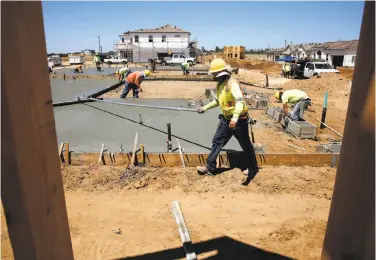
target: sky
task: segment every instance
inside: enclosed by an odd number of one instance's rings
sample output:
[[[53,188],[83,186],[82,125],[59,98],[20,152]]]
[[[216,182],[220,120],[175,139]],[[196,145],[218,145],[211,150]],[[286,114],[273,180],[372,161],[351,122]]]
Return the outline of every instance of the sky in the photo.
[[[226,45],[241,45],[247,48],[275,48],[284,47],[285,40],[294,44],[303,43],[358,39],[363,11],[364,2],[234,2],[230,1],[222,2],[90,2],[74,2],[44,1],[42,4],[47,47],[47,52],[63,53],[80,51],[84,49],[93,49],[98,50],[98,36],[100,36],[103,51],[113,50],[113,44],[119,42],[119,34],[129,30],[157,28],[167,24],[170,24],[191,32],[191,39],[197,38],[199,46],[208,49],[214,49],[216,45],[221,48]]]

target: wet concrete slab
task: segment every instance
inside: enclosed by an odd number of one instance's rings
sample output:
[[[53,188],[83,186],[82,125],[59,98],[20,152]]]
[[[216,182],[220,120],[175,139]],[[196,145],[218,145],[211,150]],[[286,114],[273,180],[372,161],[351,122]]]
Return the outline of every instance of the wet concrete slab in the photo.
[[[167,152],[167,123],[171,123],[173,149],[177,148],[176,138],[178,138],[185,152],[208,152],[211,146],[213,136],[219,121],[218,120],[219,108],[210,110],[203,114],[199,114],[195,112],[175,111],[156,109],[133,107],[96,102],[54,108],[58,142],[69,142],[72,151],[79,152],[99,152],[103,142],[110,153],[120,151],[120,144],[126,153],[132,149],[136,132],[139,133],[138,145],[144,143],[146,152]],[[118,99],[106,99],[121,102],[176,107],[188,107],[189,100],[177,99],[133,99],[129,98],[124,100]],[[225,148],[241,151],[241,149],[236,139],[233,137]]]
[[[74,68],[55,68],[54,71],[57,75],[61,76],[65,73],[66,76],[81,75],[85,75],[106,76],[110,74],[114,73],[119,69],[122,67],[109,67],[106,65],[101,68],[101,71],[99,71],[95,68],[83,68],[83,73],[75,73],[73,72]],[[181,70],[180,66],[157,66],[156,71],[181,71]],[[133,71],[142,71],[146,69],[145,67],[128,67]],[[194,66],[193,70],[196,71],[208,71],[208,69],[203,67],[199,67],[195,68]]]
[[[65,80],[61,79],[56,79],[52,78],[50,81],[52,96],[53,103],[61,102],[66,101],[76,100],[78,96],[86,95],[100,90],[104,88],[115,84],[118,82],[117,79],[93,79],[79,78],[74,80],[71,78]]]

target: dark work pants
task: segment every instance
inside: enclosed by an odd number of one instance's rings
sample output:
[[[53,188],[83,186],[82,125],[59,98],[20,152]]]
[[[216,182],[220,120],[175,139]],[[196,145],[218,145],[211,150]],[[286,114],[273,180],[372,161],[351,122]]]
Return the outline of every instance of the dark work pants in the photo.
[[[235,136],[246,155],[248,166],[249,172],[252,172],[256,169],[258,169],[254,148],[250,140],[249,131],[249,127],[247,119],[239,119],[235,128],[236,129],[230,129],[229,126],[230,121],[224,118],[223,115],[219,116],[220,120],[216,132],[213,138],[211,151],[207,159],[207,167],[210,172],[214,172],[216,168],[216,160],[221,150],[227,143],[233,135]]]
[[[130,91],[131,89],[133,92],[133,98],[139,98],[138,93],[138,89],[136,85],[131,83],[128,83],[126,80],[125,82],[125,86],[120,97],[123,98],[125,98],[128,94]]]

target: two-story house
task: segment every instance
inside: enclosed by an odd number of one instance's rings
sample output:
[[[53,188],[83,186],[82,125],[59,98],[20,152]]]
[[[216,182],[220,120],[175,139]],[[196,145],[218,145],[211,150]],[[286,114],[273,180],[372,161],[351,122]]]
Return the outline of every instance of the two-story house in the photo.
[[[120,41],[114,45],[115,52],[117,52],[118,56],[122,58],[126,58],[130,61],[135,62],[147,62],[149,58],[163,57],[167,56],[171,53],[181,53],[189,57],[189,46],[191,33],[175,26],[167,24],[167,25],[154,29],[140,29],[132,31],[128,31],[119,35]]]

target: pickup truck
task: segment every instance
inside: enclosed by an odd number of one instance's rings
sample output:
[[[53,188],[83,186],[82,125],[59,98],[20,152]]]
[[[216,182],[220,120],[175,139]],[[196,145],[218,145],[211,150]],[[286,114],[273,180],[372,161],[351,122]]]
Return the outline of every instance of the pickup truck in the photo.
[[[171,58],[169,57],[164,58],[161,62],[161,65],[179,65],[184,62],[186,62],[192,65],[196,63],[195,58],[187,57],[181,54],[173,54]]]
[[[298,67],[297,71],[294,72],[294,75],[299,77],[300,78],[310,78],[316,75],[323,73],[339,73],[339,71],[333,68],[329,63],[325,62],[298,62]]]
[[[62,60],[59,56],[55,55],[52,56],[47,58],[48,64],[48,66],[52,68],[54,67],[61,66],[62,64]]]
[[[113,57],[111,56],[110,58],[104,59],[104,63],[111,64],[127,64],[128,60],[127,62],[127,59],[123,58]]]
[[[339,73],[339,71],[333,68],[329,63],[325,62],[307,62],[305,65],[303,72],[303,76],[306,78],[310,78],[316,75],[323,73]]]

